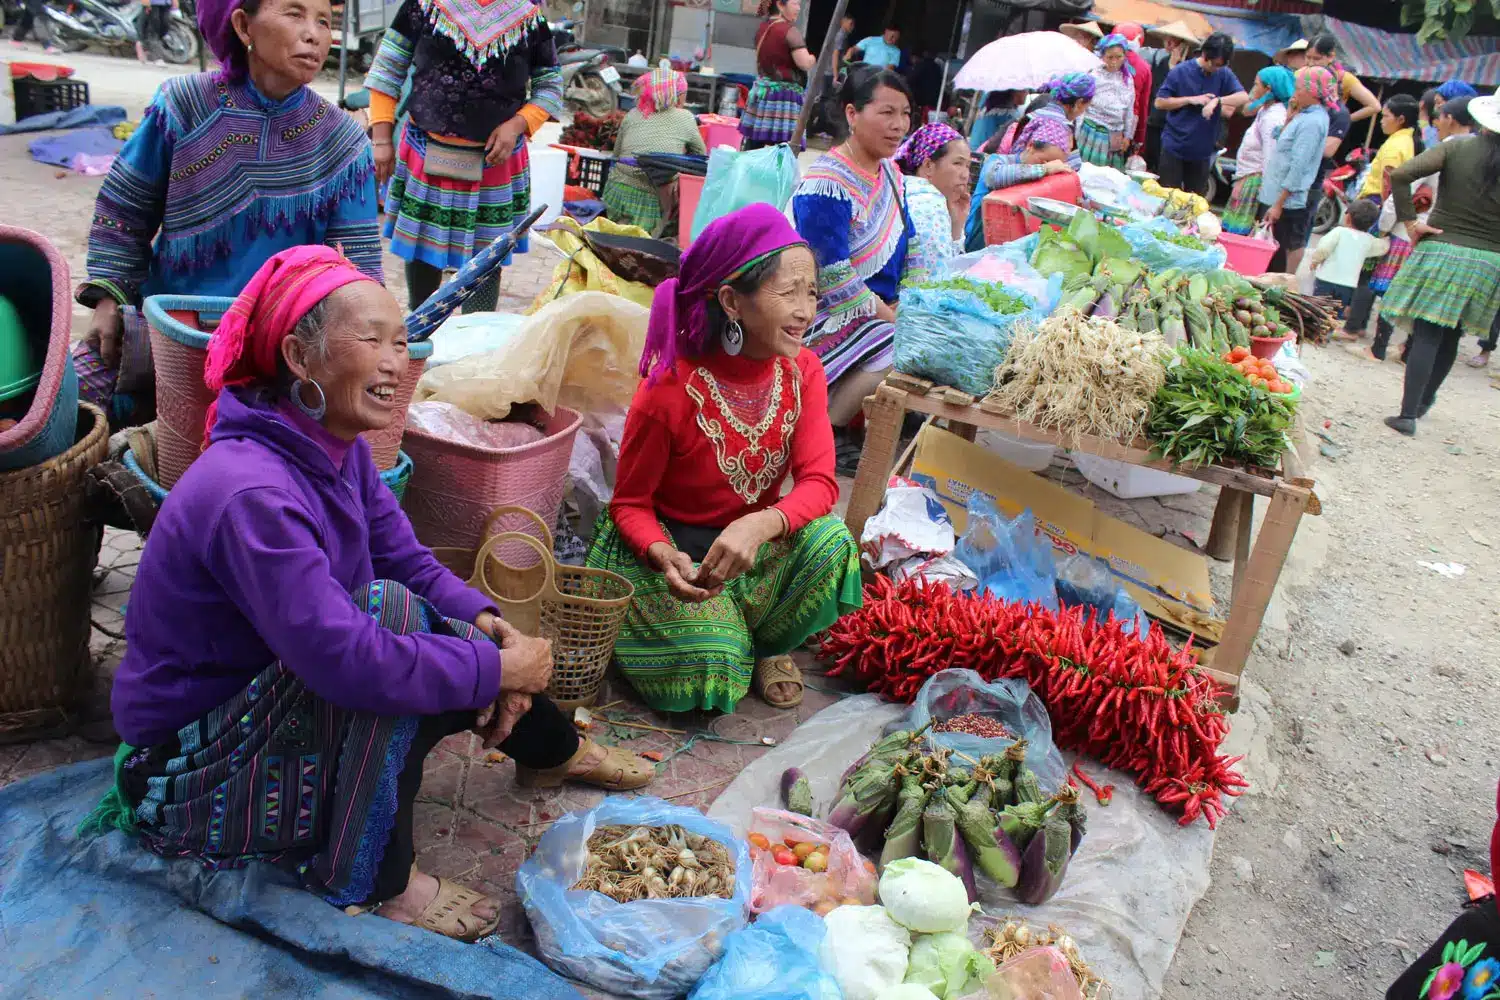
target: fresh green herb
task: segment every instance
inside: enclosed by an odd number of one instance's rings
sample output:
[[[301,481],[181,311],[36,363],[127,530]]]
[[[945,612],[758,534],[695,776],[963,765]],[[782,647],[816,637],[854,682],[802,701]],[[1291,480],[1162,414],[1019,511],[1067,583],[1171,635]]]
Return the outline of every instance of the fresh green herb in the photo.
[[[922,283],[916,287],[927,289],[962,291],[969,292],[978,298],[995,313],[1003,315],[1010,315],[1024,312],[1032,308],[1032,304],[1027,298],[1007,291],[998,283],[990,282],[980,282],[960,277],[956,277],[939,281]]]
[[[1153,232],[1153,236],[1159,240],[1197,251],[1203,251],[1208,249],[1208,245],[1196,237],[1185,233],[1170,234],[1159,232]]]
[[[1292,445],[1287,434],[1293,419],[1293,408],[1287,399],[1250,384],[1212,352],[1183,347],[1167,366],[1165,383],[1155,396],[1145,430],[1156,455],[1180,464],[1208,464],[1238,462],[1273,469],[1279,466],[1282,454]]]

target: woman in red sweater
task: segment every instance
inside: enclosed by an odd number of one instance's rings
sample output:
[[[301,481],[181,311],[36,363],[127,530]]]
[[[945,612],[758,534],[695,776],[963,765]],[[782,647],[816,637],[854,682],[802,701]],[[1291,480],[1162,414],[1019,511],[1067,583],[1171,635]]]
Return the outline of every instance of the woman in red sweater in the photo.
[[[782,214],[760,203],[723,217],[700,233],[682,259],[679,276],[657,287],[641,369],[645,381],[633,400],[621,445],[614,497],[588,555],[588,565],[621,573],[636,591],[614,652],[625,674],[649,704],[660,711],[733,710],[752,684],[769,704],[791,708],[802,700],[802,678],[787,654],[862,602],[857,547],[841,521],[830,515],[838,496],[833,435],[827,412],[827,383],[820,361],[801,341],[817,314],[817,282],[814,255]]]

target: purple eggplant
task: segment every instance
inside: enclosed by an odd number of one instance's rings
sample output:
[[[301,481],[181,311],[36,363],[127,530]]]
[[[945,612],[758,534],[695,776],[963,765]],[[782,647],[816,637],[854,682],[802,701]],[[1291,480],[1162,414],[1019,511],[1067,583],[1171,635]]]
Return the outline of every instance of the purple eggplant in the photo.
[[[927,858],[960,878],[964,885],[970,902],[978,901],[978,892],[972,865],[962,837],[958,833],[956,812],[948,800],[944,789],[940,787],[932,792],[922,816],[923,840]]]
[[[956,809],[957,827],[980,870],[1003,887],[1014,887],[1018,881],[1021,863],[1021,853],[997,823],[996,818],[990,807],[993,793],[987,784],[980,784],[967,802]]]
[[[1022,856],[1020,877],[1015,887],[1017,898],[1024,903],[1035,905],[1049,900],[1060,888],[1072,855],[1074,844],[1074,829],[1070,820],[1077,802],[1077,790],[1065,785],[1056,798],[1056,805],[1049,814],[1040,832],[1033,837]]]
[[[903,764],[905,757],[895,760],[873,760],[858,770],[845,784],[827,819],[829,823],[857,836],[866,826],[875,821],[878,830],[883,830],[900,789],[898,770]]]
[[[929,791],[924,787],[918,774],[908,773],[902,776],[902,787],[898,797],[895,814],[884,834],[884,843],[880,852],[879,863],[881,869],[893,861],[903,858],[917,856],[920,850],[923,811]]]
[[[1091,316],[1095,318],[1106,319],[1112,319],[1116,318],[1118,311],[1115,298],[1111,290],[1104,293],[1093,308]]]
[[[813,804],[810,783],[800,768],[792,767],[784,772],[781,781],[781,791],[784,804],[788,811],[806,816],[813,817]]]

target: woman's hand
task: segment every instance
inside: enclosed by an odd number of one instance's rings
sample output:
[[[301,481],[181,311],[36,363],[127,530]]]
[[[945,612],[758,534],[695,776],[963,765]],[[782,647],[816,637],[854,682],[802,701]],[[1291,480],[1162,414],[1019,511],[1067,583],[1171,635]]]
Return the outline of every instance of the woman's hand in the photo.
[[[486,154],[485,162],[492,167],[507,160],[513,155],[517,141],[527,132],[527,122],[519,114],[496,127],[490,134],[486,142],[485,149]]]
[[[122,320],[118,304],[113,298],[105,297],[100,300],[94,308],[93,317],[85,340],[100,356],[106,366],[111,369],[117,369],[121,358]]]
[[[1407,224],[1407,230],[1411,243],[1415,246],[1423,239],[1434,236],[1442,235],[1444,231],[1425,222],[1412,222]]]
[[[718,595],[719,589],[711,590],[695,585],[698,574],[691,557],[664,542],[653,543],[647,553],[648,562],[664,575],[669,591],[678,599],[688,603],[701,603]]]
[[[1112,133],[1110,137],[1110,150],[1113,152],[1122,152],[1126,150],[1130,142],[1123,133]]]
[[[509,737],[519,719],[531,710],[533,696],[516,692],[502,693],[496,701],[479,713],[474,730],[483,738],[483,746],[487,749],[493,748]]]
[[[761,546],[782,534],[786,523],[780,513],[772,509],[749,514],[739,518],[722,531],[699,566],[697,582],[700,586],[716,588],[744,574],[753,566]]]
[[[1045,175],[1051,175],[1059,173],[1072,171],[1072,168],[1066,160],[1053,160],[1043,164]]]
[[[501,693],[537,694],[545,691],[550,681],[553,665],[551,644],[548,640],[523,635],[513,625],[496,617],[494,624],[502,650]]]
[[[383,186],[394,173],[395,163],[395,151],[393,142],[389,139],[383,140],[376,139],[372,141],[372,145],[377,187]]]

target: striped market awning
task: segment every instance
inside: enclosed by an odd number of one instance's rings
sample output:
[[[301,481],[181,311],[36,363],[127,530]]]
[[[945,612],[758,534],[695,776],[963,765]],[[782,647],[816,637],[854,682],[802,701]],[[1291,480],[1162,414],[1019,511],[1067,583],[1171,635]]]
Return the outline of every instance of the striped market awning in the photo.
[[[1458,78],[1475,86],[1500,86],[1500,37],[1469,37],[1460,42],[1434,42],[1419,46],[1416,34],[1391,33],[1335,19],[1328,18],[1325,25],[1337,38],[1343,62],[1349,70],[1363,77],[1436,83]]]
[[[1241,10],[1264,14],[1323,14],[1323,0],[1199,0],[1195,3],[1178,5],[1200,10],[1207,8],[1215,8]]]

